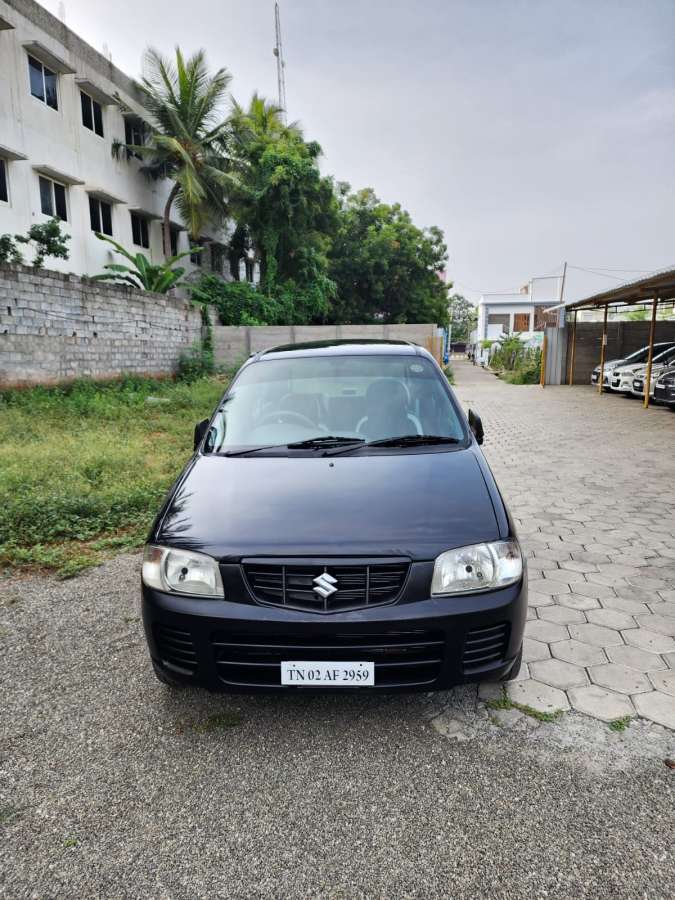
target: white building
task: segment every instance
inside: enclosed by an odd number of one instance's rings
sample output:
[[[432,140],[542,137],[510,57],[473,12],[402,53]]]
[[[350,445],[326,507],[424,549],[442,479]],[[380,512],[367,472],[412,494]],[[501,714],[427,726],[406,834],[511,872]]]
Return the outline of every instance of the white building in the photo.
[[[145,114],[132,80],[33,0],[0,0],[0,233],[25,234],[32,224],[45,222],[54,215],[63,220],[63,229],[71,235],[68,260],[48,259],[48,266],[64,271],[91,275],[103,272],[103,265],[116,259],[110,246],[95,237],[94,231],[106,232],[132,252],[144,252],[154,263],[163,261],[162,222],[163,210],[171,185],[168,181],[150,181],[139,172],[140,161],[134,158],[114,160],[111,151],[113,141],[137,143]],[[208,249],[192,263],[188,257],[181,263],[193,271],[205,267],[226,275],[229,271],[222,234],[204,234]],[[177,211],[172,212],[174,251],[189,249],[188,237]]]
[[[536,342],[542,334],[546,325],[556,325],[556,315],[544,311],[559,302],[561,286],[561,276],[548,277],[534,277],[517,292],[509,293],[491,293],[482,295],[477,306],[478,315],[476,329],[472,336],[472,342],[479,346],[483,340],[497,340],[501,335],[518,333],[522,340]]]

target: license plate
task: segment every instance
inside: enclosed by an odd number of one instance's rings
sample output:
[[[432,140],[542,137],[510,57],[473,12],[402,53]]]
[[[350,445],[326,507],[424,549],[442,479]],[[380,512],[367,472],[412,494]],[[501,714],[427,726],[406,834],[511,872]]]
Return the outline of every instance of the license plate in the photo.
[[[310,687],[334,687],[374,686],[374,662],[329,662],[307,661],[282,661],[281,666],[281,684],[287,686]]]

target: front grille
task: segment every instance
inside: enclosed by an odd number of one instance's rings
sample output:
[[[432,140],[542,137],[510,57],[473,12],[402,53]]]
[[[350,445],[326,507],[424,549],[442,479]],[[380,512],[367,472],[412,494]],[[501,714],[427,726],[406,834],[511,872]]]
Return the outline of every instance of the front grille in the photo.
[[[465,674],[481,671],[484,668],[490,668],[496,663],[504,660],[508,644],[509,634],[509,623],[501,623],[497,625],[483,627],[467,632],[462,659],[463,670]]]
[[[213,634],[213,649],[220,678],[226,685],[242,687],[280,687],[281,676],[280,665],[281,661],[371,661],[375,663],[375,687],[413,687],[432,684],[439,676],[444,654],[444,640],[442,632],[415,630],[368,633],[307,634],[303,636],[233,634],[225,631]]]
[[[159,624],[155,628],[155,637],[161,660],[165,664],[185,674],[193,674],[197,667],[197,656],[190,632]]]
[[[360,564],[299,562],[279,563],[263,562],[255,560],[245,561],[243,565],[244,574],[251,593],[258,602],[278,606],[321,613],[343,611],[393,602],[401,592],[409,567],[409,561],[399,559]],[[336,581],[328,582],[329,588],[335,587],[335,591],[324,597],[315,590],[317,586],[314,580],[325,573]]]

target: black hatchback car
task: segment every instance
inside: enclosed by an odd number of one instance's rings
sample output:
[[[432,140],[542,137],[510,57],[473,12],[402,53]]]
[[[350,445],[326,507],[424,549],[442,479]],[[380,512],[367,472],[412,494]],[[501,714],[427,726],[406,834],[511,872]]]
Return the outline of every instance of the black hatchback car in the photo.
[[[427,350],[404,342],[337,342],[284,346],[254,356],[242,366],[212,416],[195,427],[195,453],[170,492],[150,534],[142,569],[143,621],[154,669],[160,680],[235,692],[350,689],[387,690],[442,689],[465,681],[508,680],[519,673],[527,605],[525,567],[512,522],[480,447],[483,426],[476,415],[464,416],[442,371]]]

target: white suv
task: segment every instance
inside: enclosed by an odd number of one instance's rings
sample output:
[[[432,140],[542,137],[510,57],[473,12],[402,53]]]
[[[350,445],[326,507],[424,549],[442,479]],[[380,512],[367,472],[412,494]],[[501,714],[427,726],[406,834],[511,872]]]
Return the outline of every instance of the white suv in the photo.
[[[635,376],[646,369],[649,351],[648,345],[635,352],[625,359],[606,364],[605,371],[604,385],[611,390],[629,395],[633,394],[633,381]],[[653,357],[653,366],[659,365],[658,361],[666,354],[675,351],[675,341],[654,344]]]

